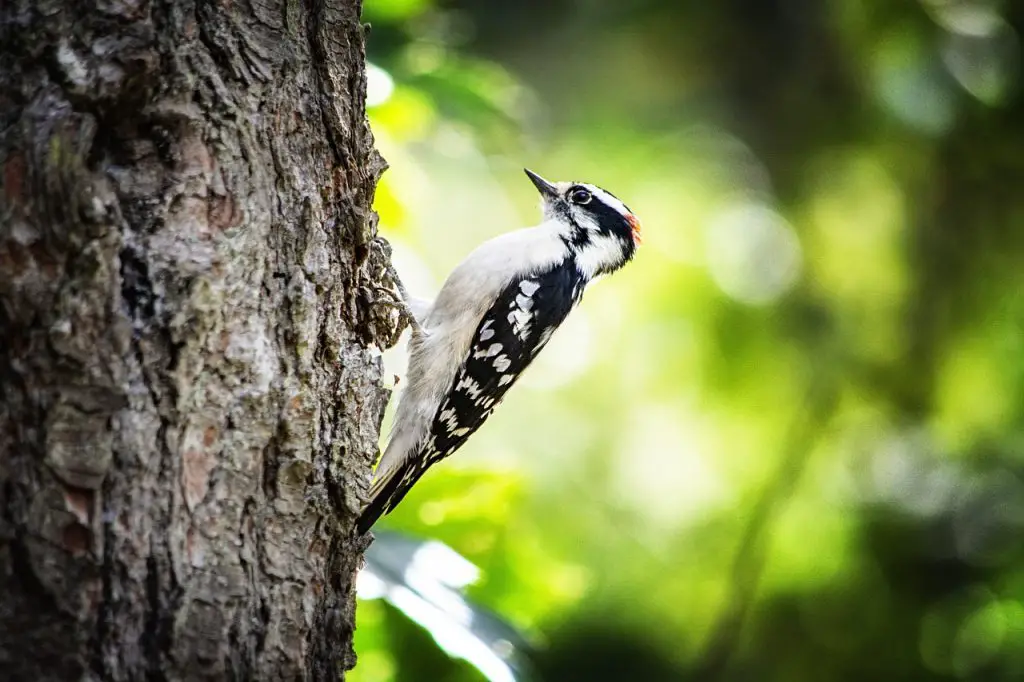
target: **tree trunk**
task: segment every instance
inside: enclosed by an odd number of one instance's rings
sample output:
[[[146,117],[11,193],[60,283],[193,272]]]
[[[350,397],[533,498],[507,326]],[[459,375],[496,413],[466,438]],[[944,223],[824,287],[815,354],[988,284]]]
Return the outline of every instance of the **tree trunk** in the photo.
[[[358,0],[192,0],[5,0],[0,3],[0,669],[4,680],[338,679],[353,663],[354,575],[363,547],[350,530],[374,455],[385,402],[378,350],[393,341],[395,313],[373,301],[388,259],[370,205],[383,162],[374,151],[364,112],[364,52]]]

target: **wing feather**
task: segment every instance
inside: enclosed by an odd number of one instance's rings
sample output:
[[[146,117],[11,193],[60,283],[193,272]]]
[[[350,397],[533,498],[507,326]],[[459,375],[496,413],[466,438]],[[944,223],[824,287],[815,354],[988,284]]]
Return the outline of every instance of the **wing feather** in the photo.
[[[449,390],[437,409],[429,430],[415,455],[407,458],[385,478],[374,481],[373,499],[360,518],[360,530],[366,530],[382,515],[395,507],[420,477],[431,465],[455,452],[487,419],[519,377],[550,339],[582,296],[584,285],[583,276],[571,261],[534,275],[511,280],[477,326],[468,352]]]

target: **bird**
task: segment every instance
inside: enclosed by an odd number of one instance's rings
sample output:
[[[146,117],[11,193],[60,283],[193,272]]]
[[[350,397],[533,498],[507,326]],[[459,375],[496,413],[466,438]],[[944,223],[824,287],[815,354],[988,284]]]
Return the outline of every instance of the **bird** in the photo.
[[[478,246],[448,275],[434,301],[412,298],[399,282],[399,291],[411,317],[407,372],[387,445],[374,472],[367,501],[356,522],[357,533],[364,535],[381,516],[393,510],[430,466],[456,452],[486,420],[581,299],[586,288],[597,279],[619,270],[632,260],[642,240],[641,220],[619,199],[599,186],[582,182],[550,182],[528,169],[523,169],[541,196],[542,221],[537,225],[500,234]]]

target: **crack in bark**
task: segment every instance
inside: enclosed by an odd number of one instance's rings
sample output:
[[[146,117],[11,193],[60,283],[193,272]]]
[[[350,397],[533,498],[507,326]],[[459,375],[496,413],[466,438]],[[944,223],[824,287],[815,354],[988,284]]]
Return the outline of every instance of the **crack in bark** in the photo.
[[[88,644],[89,656],[89,666],[92,672],[101,678],[106,677],[104,652],[113,623],[112,613],[114,581],[117,568],[115,560],[115,538],[112,519],[108,519],[106,511],[101,510],[103,535],[103,553],[100,566],[101,586],[100,600],[97,607],[96,624]],[[106,479],[101,489],[102,499],[109,499],[113,480]]]
[[[146,560],[145,592],[147,601],[146,613],[141,642],[145,658],[146,678],[149,682],[163,682],[167,679],[163,671],[162,659],[169,646],[169,639],[166,625],[163,621],[163,608],[161,601],[160,571],[155,557],[152,553]]]
[[[332,60],[323,38],[326,11],[329,0],[305,0],[308,11],[307,42],[314,61],[314,70],[317,82],[317,102],[322,126],[333,154],[335,165],[339,165],[347,168],[351,167],[351,161],[343,141],[337,137],[345,131],[339,131],[337,125],[332,122],[329,112],[330,100],[334,92],[332,76],[329,70]]]

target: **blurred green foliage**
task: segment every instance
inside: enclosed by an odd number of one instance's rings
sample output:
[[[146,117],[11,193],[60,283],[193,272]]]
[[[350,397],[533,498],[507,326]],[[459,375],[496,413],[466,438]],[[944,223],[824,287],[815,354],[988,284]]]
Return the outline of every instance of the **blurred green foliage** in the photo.
[[[587,180],[611,189],[645,220],[645,244],[634,264],[594,288],[496,414],[457,456],[434,468],[383,524],[445,541],[479,566],[485,576],[471,595],[535,636],[545,680],[986,680],[1024,680],[1024,103],[1020,90],[1023,5],[995,0],[927,0],[893,3],[850,0],[725,0],[705,3],[646,0],[365,0],[364,19],[370,22],[370,117],[379,148],[391,165],[376,195],[383,234],[394,242],[398,267],[414,293],[428,294],[472,247],[489,236],[536,221],[536,195],[519,170],[525,165],[552,179]],[[424,633],[378,601],[359,605],[355,682],[479,680],[472,667],[445,659]],[[388,365],[401,372],[401,354],[392,352]]]

